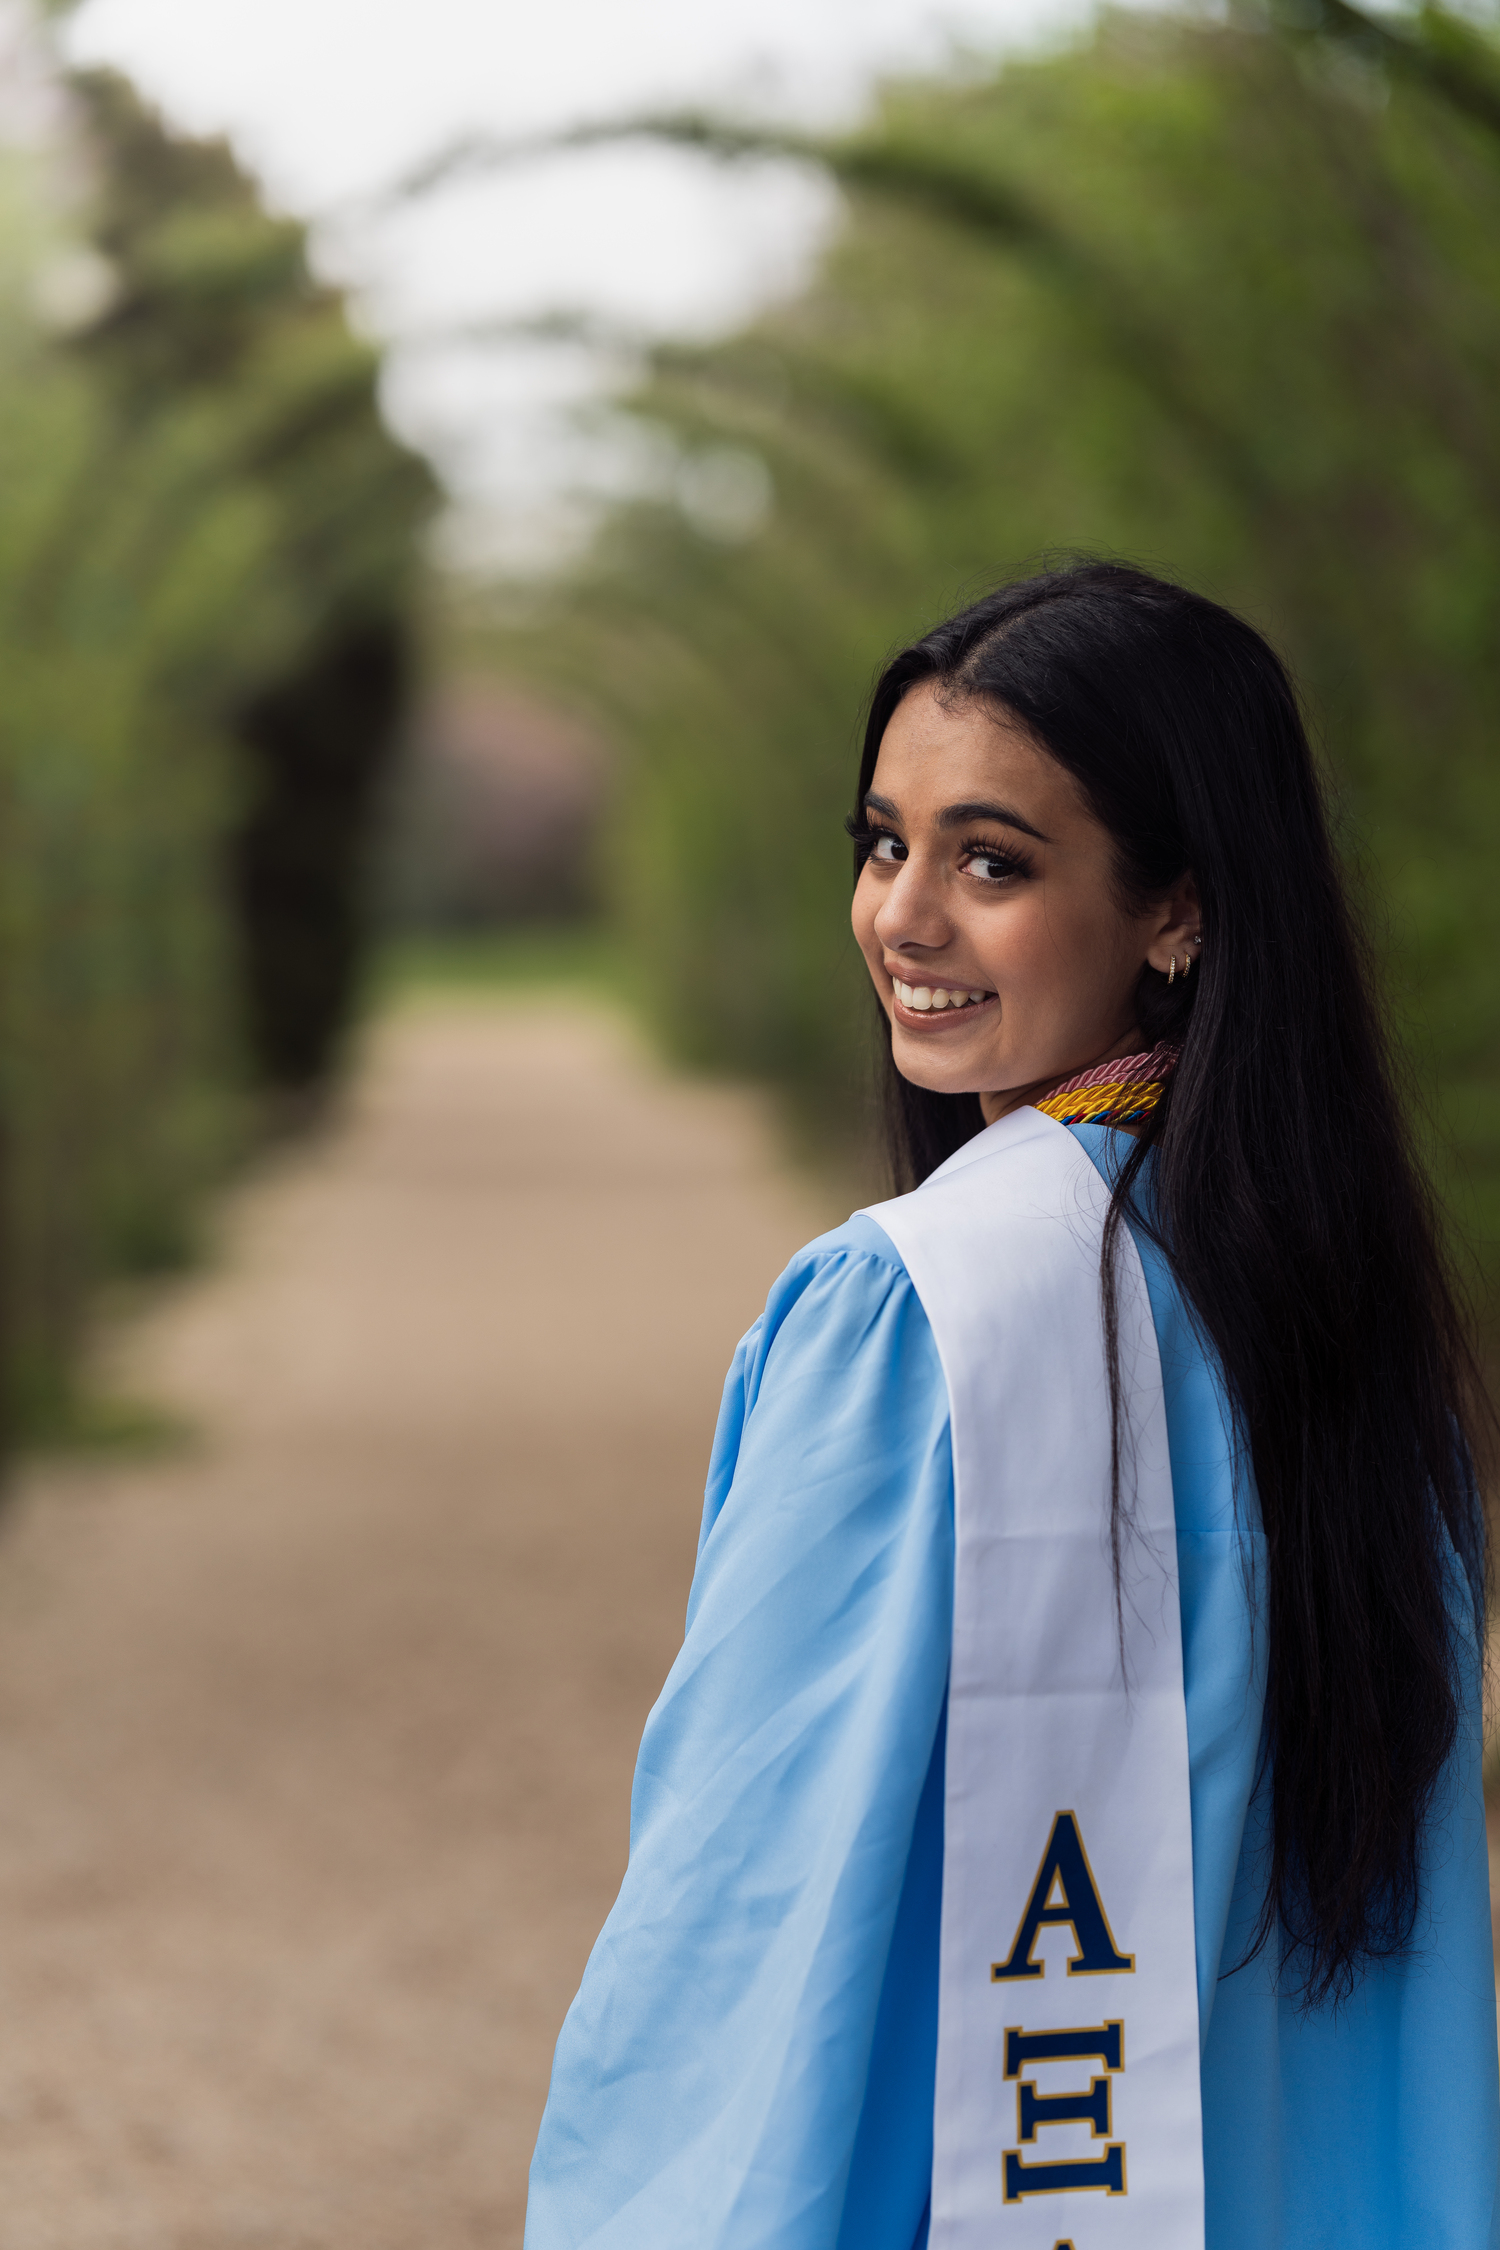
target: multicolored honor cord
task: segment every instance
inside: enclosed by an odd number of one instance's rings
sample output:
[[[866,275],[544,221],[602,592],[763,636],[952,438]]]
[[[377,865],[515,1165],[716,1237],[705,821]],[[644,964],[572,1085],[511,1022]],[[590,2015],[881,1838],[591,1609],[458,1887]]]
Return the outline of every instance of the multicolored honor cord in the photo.
[[[1031,1106],[1063,1125],[1086,1122],[1124,1126],[1141,1121],[1157,1107],[1181,1049],[1165,1042],[1148,1052],[1111,1060],[1072,1077]]]

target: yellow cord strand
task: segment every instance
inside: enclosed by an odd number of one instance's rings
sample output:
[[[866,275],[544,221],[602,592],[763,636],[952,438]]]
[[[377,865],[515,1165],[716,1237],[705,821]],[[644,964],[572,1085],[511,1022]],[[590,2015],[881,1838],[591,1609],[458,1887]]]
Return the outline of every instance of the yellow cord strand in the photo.
[[[1155,1108],[1164,1090],[1165,1080],[1136,1080],[1101,1084],[1044,1097],[1033,1106],[1060,1123],[1135,1121],[1147,1115]]]

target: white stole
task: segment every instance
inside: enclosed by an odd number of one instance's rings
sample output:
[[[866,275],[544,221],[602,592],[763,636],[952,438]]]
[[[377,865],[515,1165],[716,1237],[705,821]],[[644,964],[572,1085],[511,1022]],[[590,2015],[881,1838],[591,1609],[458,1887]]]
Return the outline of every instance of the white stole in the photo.
[[[979,1134],[914,1193],[869,1209],[901,1254],[931,1325],[949,1388],[955,1485],[956,1573],[948,1725],[931,2250],[1203,2250],[1203,2187],[1189,1783],[1172,1492],[1159,1358],[1144,1274],[1128,1232],[1118,1238],[1117,1288],[1123,1414],[1122,1497],[1129,1508],[1118,1608],[1109,1537],[1111,1432],[1101,1316],[1100,1251],[1109,1192],[1084,1151],[1063,1126],[1025,1107]]]

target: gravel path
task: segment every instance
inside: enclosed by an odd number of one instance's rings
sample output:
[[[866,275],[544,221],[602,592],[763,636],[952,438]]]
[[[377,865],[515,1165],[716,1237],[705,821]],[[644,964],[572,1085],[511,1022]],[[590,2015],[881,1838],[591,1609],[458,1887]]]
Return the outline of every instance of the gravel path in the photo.
[[[623,1867],[629,1775],[640,1727],[680,1635],[709,1436],[726,1359],[788,1253],[835,1216],[776,1168],[763,1115],[747,1095],[670,1083],[645,1066],[618,1025],[579,1002],[412,1004],[381,1026],[342,1123],[234,1200],[215,1268],[134,1326],[123,1357],[129,1382],[191,1418],[199,1441],[177,1457],[28,1473],[0,1535],[0,2243],[19,2250],[504,2250],[520,2243],[525,2171],[557,2026]]]

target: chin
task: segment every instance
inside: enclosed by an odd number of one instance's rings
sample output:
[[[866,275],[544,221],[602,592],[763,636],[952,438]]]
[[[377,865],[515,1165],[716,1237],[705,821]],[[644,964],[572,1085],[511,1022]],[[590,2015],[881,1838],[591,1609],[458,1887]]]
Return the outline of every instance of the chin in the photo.
[[[984,1074],[974,1070],[965,1070],[956,1060],[946,1064],[919,1047],[916,1053],[910,1052],[915,1042],[898,1038],[892,1042],[892,1059],[899,1074],[910,1083],[930,1091],[954,1095],[977,1092],[976,1078]]]

